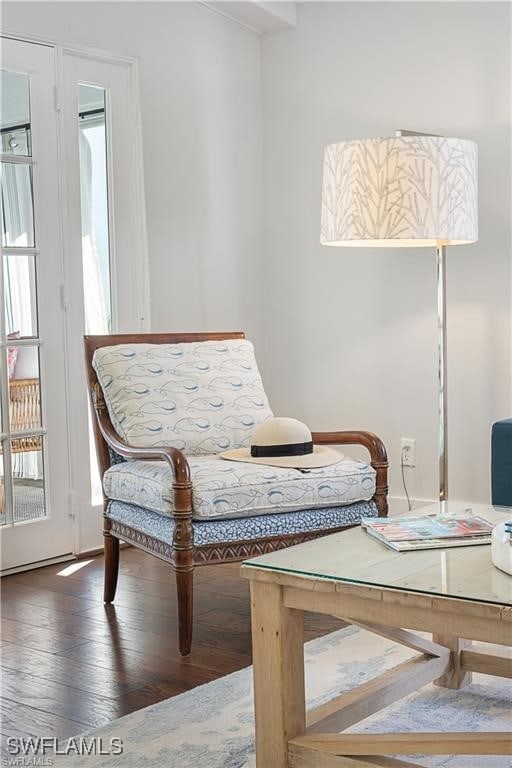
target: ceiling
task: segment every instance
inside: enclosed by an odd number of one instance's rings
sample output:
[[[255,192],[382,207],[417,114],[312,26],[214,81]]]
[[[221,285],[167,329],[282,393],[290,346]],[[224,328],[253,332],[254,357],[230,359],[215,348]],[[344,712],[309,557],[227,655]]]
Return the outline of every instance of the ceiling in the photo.
[[[204,5],[215,11],[260,34],[293,27],[296,25],[296,3],[291,0],[270,0],[266,2],[261,2],[257,0],[198,0]]]

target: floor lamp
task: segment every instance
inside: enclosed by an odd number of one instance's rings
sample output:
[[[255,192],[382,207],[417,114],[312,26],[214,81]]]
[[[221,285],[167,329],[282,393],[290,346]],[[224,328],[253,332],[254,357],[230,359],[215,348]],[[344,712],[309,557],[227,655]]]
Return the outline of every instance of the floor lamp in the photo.
[[[395,137],[358,140],[331,144],[325,148],[322,197],[321,240],[322,245],[362,247],[435,247],[437,258],[438,367],[439,421],[439,498],[442,503],[448,498],[447,414],[446,275],[446,246],[472,243],[478,240],[477,147],[474,142],[400,130]]]

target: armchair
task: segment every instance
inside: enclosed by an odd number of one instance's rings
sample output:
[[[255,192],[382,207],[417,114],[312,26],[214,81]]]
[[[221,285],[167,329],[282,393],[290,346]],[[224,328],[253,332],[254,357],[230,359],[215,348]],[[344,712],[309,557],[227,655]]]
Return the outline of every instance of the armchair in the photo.
[[[492,427],[491,436],[491,480],[492,504],[504,506],[512,506],[512,417],[495,422]]]
[[[314,443],[338,445],[359,444],[368,449],[370,464],[341,458],[335,474],[309,481],[318,497],[316,503],[304,508],[296,491],[306,476],[297,470],[273,470],[257,480],[215,456],[227,447],[248,446],[254,426],[272,415],[250,345],[242,332],[230,333],[152,334],[85,336],[85,350],[89,392],[93,409],[96,448],[104,486],[105,603],[114,601],[119,567],[119,540],[123,540],[172,564],[177,588],[179,653],[189,655],[192,639],[194,567],[210,563],[236,561],[301,542],[357,524],[362,516],[387,515],[387,458],[384,446],[375,434],[360,431],[313,432]],[[264,509],[255,502],[263,497],[268,505]]]

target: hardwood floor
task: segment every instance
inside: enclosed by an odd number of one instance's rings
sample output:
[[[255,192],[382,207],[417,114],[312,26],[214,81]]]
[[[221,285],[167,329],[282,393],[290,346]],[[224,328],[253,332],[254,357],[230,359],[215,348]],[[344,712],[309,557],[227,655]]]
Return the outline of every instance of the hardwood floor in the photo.
[[[1,644],[0,651],[2,736],[56,736],[62,738],[74,735],[242,668],[251,663],[249,584],[238,576],[239,564],[200,567],[195,572],[195,618],[192,654],[184,659],[178,655],[176,637],[176,601],[173,575],[169,566],[133,548],[122,549],[119,585],[114,605],[104,606],[102,600],[103,556],[72,564],[80,567],[68,575],[63,575],[69,564],[56,565],[4,578],[1,583]],[[342,627],[341,621],[312,614],[306,617],[306,640]]]

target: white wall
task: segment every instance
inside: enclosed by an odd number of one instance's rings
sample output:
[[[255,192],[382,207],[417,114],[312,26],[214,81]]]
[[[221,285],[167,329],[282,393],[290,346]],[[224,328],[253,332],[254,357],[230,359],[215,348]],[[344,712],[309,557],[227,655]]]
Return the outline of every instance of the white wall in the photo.
[[[300,3],[297,28],[263,36],[261,51],[259,37],[197,3],[81,3],[4,3],[3,30],[12,33],[38,35],[62,43],[92,46],[139,57],[153,326],[157,330],[245,328],[256,341],[261,366],[275,412],[301,417],[315,428],[366,428],[378,432],[387,443],[392,464],[391,493],[402,495],[399,473],[399,437],[416,437],[418,468],[409,472],[411,491],[416,498],[434,498],[436,491],[436,343],[434,254],[422,249],[401,252],[321,248],[318,241],[323,147],[329,142],[348,138],[391,134],[397,126],[476,139],[480,148],[480,243],[449,250],[450,481],[454,497],[487,500],[490,422],[510,413],[510,92],[510,8],[505,3]],[[262,182],[265,202],[262,227]]]
[[[489,431],[492,420],[510,413],[510,136],[511,126],[510,7],[503,3],[314,3],[299,3],[297,29],[264,36],[262,52],[263,136],[266,247],[264,253],[266,335],[271,339],[262,362],[275,411],[305,419],[315,428],[367,428],[379,433],[386,442],[392,463],[391,494],[402,495],[399,466],[401,436],[417,438],[417,470],[408,470],[410,489],[416,498],[436,498],[436,371],[435,254],[425,249],[402,251],[321,248],[319,239],[322,156],[326,143],[350,138],[391,135],[398,127],[475,139],[480,149],[480,244],[453,248],[448,253],[449,339],[449,434],[451,491],[454,498],[489,499]]]
[[[3,3],[3,32],[37,36],[63,44],[93,47],[139,58],[151,295],[153,330],[239,329],[250,325],[252,271],[260,253],[261,209],[261,148],[260,37],[196,2]]]
[[[86,46],[138,58],[139,66],[151,300],[151,321],[153,330],[234,330],[251,327],[254,276],[261,248],[262,159],[261,150],[260,37],[196,2],[175,3],[118,2],[24,3],[3,4],[2,32],[15,35],[30,36],[69,46]],[[90,514],[82,515],[78,519],[77,547],[82,551],[102,545],[101,520]],[[79,509],[89,509],[88,499],[79,499]]]

